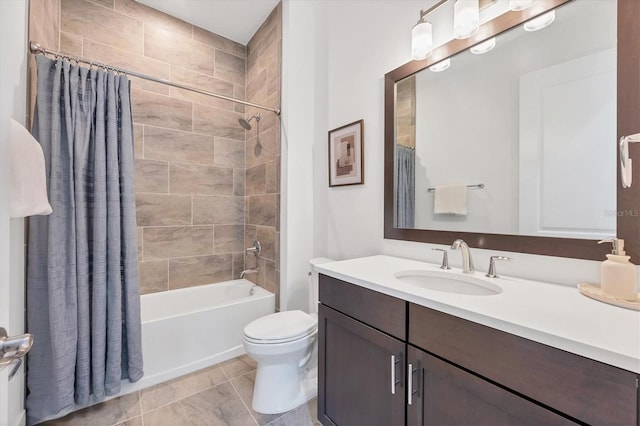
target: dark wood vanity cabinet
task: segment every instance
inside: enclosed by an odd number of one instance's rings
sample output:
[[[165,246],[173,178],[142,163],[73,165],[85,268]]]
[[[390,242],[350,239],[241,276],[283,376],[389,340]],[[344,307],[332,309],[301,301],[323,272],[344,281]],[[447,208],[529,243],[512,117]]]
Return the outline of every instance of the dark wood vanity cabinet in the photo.
[[[323,407],[318,417],[324,425],[353,425],[384,426],[404,424],[405,390],[403,381],[405,360],[405,343],[325,306],[320,305],[318,318],[322,330],[319,335],[322,349],[319,388],[323,390],[319,397],[318,407]]]
[[[638,409],[640,405],[637,374],[498,330],[418,305],[410,303],[408,319],[408,342],[469,371],[508,390],[578,421],[595,425],[638,425]]]
[[[319,338],[318,353],[319,364],[318,379],[318,419],[325,425],[350,425],[385,426],[405,424],[405,411],[406,319],[406,302],[372,291],[361,288],[323,275],[321,279],[320,297],[323,302],[318,308]],[[383,310],[371,309],[372,306],[383,306]],[[366,318],[367,324],[361,319]]]
[[[640,401],[637,374],[434,310],[389,296],[321,274],[320,278],[318,419],[325,425],[466,425],[563,425],[567,424],[638,425]]]
[[[423,425],[432,426],[487,425],[495,426],[518,425],[545,426],[558,425],[575,425],[576,423],[466,371],[410,345],[408,349],[408,372],[411,371],[412,377],[411,383],[412,397],[407,404],[407,424],[413,426]]]

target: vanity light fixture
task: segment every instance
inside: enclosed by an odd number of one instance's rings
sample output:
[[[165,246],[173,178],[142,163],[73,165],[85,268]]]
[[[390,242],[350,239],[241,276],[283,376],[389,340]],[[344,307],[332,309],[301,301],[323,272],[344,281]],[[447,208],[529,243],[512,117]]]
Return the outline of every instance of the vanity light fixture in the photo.
[[[433,72],[441,72],[447,70],[450,66],[450,58],[448,58],[435,64],[429,67],[429,69]]]
[[[496,39],[497,38],[493,37],[483,42],[473,46],[470,49],[471,53],[479,55],[479,54],[483,54],[488,52],[492,50],[495,46],[496,44]]]
[[[433,51],[432,23],[424,21],[422,17],[419,22],[412,28],[411,56],[413,60],[420,60],[425,59],[431,55]]]
[[[480,20],[480,10],[496,4],[498,0],[451,0],[454,2],[453,9],[454,13],[453,20],[453,36],[457,39],[462,39],[469,38],[479,30]],[[411,58],[414,60],[423,60],[429,57],[433,51],[433,25],[425,19],[429,13],[433,12],[450,0],[441,0],[427,10],[420,10],[420,17],[416,25],[412,28],[411,35]],[[522,2],[534,2],[539,0],[516,0]]]
[[[510,0],[509,3],[509,9],[512,11],[521,11],[526,9],[532,6],[540,0]]]
[[[532,32],[533,31],[537,31],[547,27],[554,22],[556,15],[555,10],[551,10],[551,11],[530,20],[524,23],[524,30]]]
[[[459,39],[463,39],[468,38],[477,32],[479,28],[480,19],[479,16],[479,0],[455,0],[454,7],[454,38]]]
[[[417,24],[412,28],[411,56],[413,60],[421,60],[425,59],[431,55],[433,51],[433,45],[432,24],[426,20],[426,16],[437,9],[449,0],[442,0],[429,9],[420,11],[420,17]]]

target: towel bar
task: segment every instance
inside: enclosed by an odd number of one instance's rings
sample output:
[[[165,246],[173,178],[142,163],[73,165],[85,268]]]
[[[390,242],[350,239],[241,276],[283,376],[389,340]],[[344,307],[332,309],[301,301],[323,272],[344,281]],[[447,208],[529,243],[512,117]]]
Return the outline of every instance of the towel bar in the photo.
[[[636,143],[640,142],[640,133],[622,137],[619,143],[620,165],[621,180],[623,188],[630,188],[632,183],[632,161],[629,156],[629,150],[628,143]]]
[[[484,182],[479,184],[467,185],[467,188],[470,189],[483,189],[485,186]],[[426,191],[430,192],[434,192],[435,191],[435,187],[431,187]]]

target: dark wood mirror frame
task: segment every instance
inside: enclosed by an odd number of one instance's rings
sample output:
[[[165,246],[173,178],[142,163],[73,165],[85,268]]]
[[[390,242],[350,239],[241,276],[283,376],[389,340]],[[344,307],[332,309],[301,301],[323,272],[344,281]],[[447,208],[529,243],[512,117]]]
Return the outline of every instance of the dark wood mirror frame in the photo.
[[[429,58],[419,61],[412,61],[390,72],[385,75],[385,172],[384,195],[384,238],[439,244],[451,244],[456,238],[463,238],[471,247],[514,252],[594,260],[603,260],[611,249],[605,245],[598,245],[595,240],[527,236],[396,228],[394,221],[394,167],[395,83],[444,59],[454,55],[486,39],[497,35],[538,15],[573,0],[549,0],[519,12],[508,12],[482,25],[477,33],[469,39],[455,40],[437,48]],[[610,143],[616,143],[623,136],[640,132],[640,0],[618,0],[617,26],[618,30],[617,63],[617,140]],[[640,150],[640,144],[630,144],[629,148],[634,167],[631,188],[621,189],[619,155],[616,155],[617,171],[617,237],[625,239],[627,253],[634,264],[640,264]]]

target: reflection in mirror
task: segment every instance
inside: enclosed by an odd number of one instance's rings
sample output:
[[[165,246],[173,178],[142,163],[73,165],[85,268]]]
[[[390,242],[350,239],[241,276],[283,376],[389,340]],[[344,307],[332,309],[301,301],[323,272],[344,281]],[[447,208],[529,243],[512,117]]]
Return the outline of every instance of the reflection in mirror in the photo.
[[[395,226],[401,228],[594,239],[616,234],[616,186],[615,163],[616,112],[616,1],[572,1],[557,9],[555,21],[543,30],[529,32],[519,26],[496,37],[494,48],[481,55],[465,51],[451,58],[450,68],[440,73],[427,69],[396,83],[395,126]],[[483,188],[465,188],[482,184]]]

